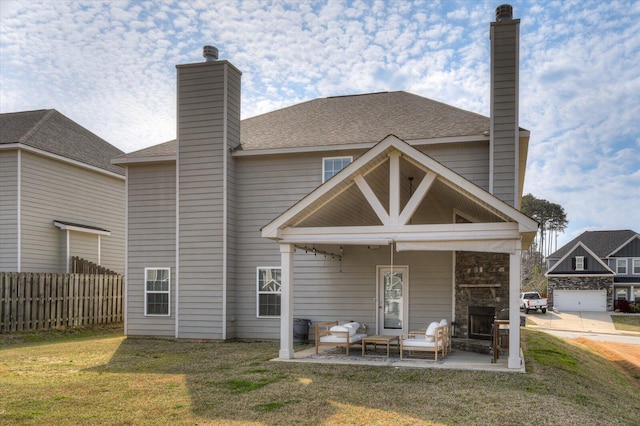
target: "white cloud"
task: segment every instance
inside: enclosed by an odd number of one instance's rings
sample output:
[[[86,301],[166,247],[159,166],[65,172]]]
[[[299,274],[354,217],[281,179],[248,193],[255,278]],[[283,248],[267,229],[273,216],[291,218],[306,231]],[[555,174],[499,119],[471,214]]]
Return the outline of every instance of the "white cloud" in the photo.
[[[212,3],[205,1],[28,1],[0,1],[0,111],[55,108],[127,152],[175,138],[175,64],[202,61],[202,45],[212,44],[243,72],[243,117],[249,117],[316,97],[388,90],[404,90],[487,115],[489,107],[489,22],[494,19],[494,2],[377,1],[229,1]],[[640,231],[640,219],[628,213],[640,211],[640,76],[637,63],[640,56],[640,2],[532,2],[513,0],[515,18],[521,18],[521,125],[532,131],[525,191],[565,206],[571,222],[567,238],[582,228],[632,228]]]

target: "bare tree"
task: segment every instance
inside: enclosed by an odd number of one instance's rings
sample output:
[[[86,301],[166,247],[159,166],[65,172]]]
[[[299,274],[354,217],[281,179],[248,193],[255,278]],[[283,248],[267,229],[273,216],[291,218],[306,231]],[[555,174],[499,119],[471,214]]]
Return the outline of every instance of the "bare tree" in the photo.
[[[558,233],[563,232],[566,228],[568,223],[565,212],[563,207],[558,204],[542,199],[538,199],[531,194],[526,194],[522,199],[522,204],[521,211],[535,220],[539,223],[539,229],[536,238],[536,246],[539,252],[538,263],[542,266],[545,258],[554,251],[552,241]]]

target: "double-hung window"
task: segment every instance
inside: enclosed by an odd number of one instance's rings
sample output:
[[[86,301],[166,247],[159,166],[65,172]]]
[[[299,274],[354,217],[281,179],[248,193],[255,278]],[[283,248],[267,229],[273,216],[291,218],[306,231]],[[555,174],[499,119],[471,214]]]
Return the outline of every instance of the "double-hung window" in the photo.
[[[281,267],[257,267],[257,317],[279,317],[281,313]]]
[[[633,266],[633,274],[636,275],[640,275],[640,258],[635,258],[632,260]]]
[[[352,157],[331,157],[323,158],[323,175],[322,182],[325,182],[351,163],[352,161]]]
[[[626,275],[627,273],[627,259],[616,259],[616,273],[620,275]]]
[[[170,313],[170,268],[145,268],[145,315],[154,316],[168,316]]]
[[[584,256],[576,256],[575,259],[575,270],[578,271],[584,271],[585,267],[584,263]]]

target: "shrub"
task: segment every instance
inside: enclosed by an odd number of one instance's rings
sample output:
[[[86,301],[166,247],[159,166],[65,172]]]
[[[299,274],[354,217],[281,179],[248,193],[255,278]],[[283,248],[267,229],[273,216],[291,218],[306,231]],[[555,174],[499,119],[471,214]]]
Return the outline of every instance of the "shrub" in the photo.
[[[617,309],[624,313],[628,313],[632,310],[631,309],[629,302],[626,300],[618,300],[617,303]]]

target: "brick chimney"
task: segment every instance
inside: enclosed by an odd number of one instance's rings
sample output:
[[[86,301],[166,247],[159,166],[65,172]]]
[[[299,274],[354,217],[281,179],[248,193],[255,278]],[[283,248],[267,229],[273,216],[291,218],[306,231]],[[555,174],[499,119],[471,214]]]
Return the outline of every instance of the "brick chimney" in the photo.
[[[228,265],[233,263],[232,257],[234,240],[235,197],[229,195],[235,172],[230,150],[240,145],[240,88],[241,72],[227,60],[218,60],[218,50],[212,46],[205,46],[203,54],[205,61],[177,66],[177,239],[176,272],[179,291],[176,337],[192,338],[225,339],[227,334],[226,290]]]
[[[490,135],[490,171],[489,192],[518,209],[519,199],[518,192],[521,184],[519,166],[519,19],[513,19],[513,10],[511,5],[506,4],[496,7],[496,21],[490,24],[491,54]]]

